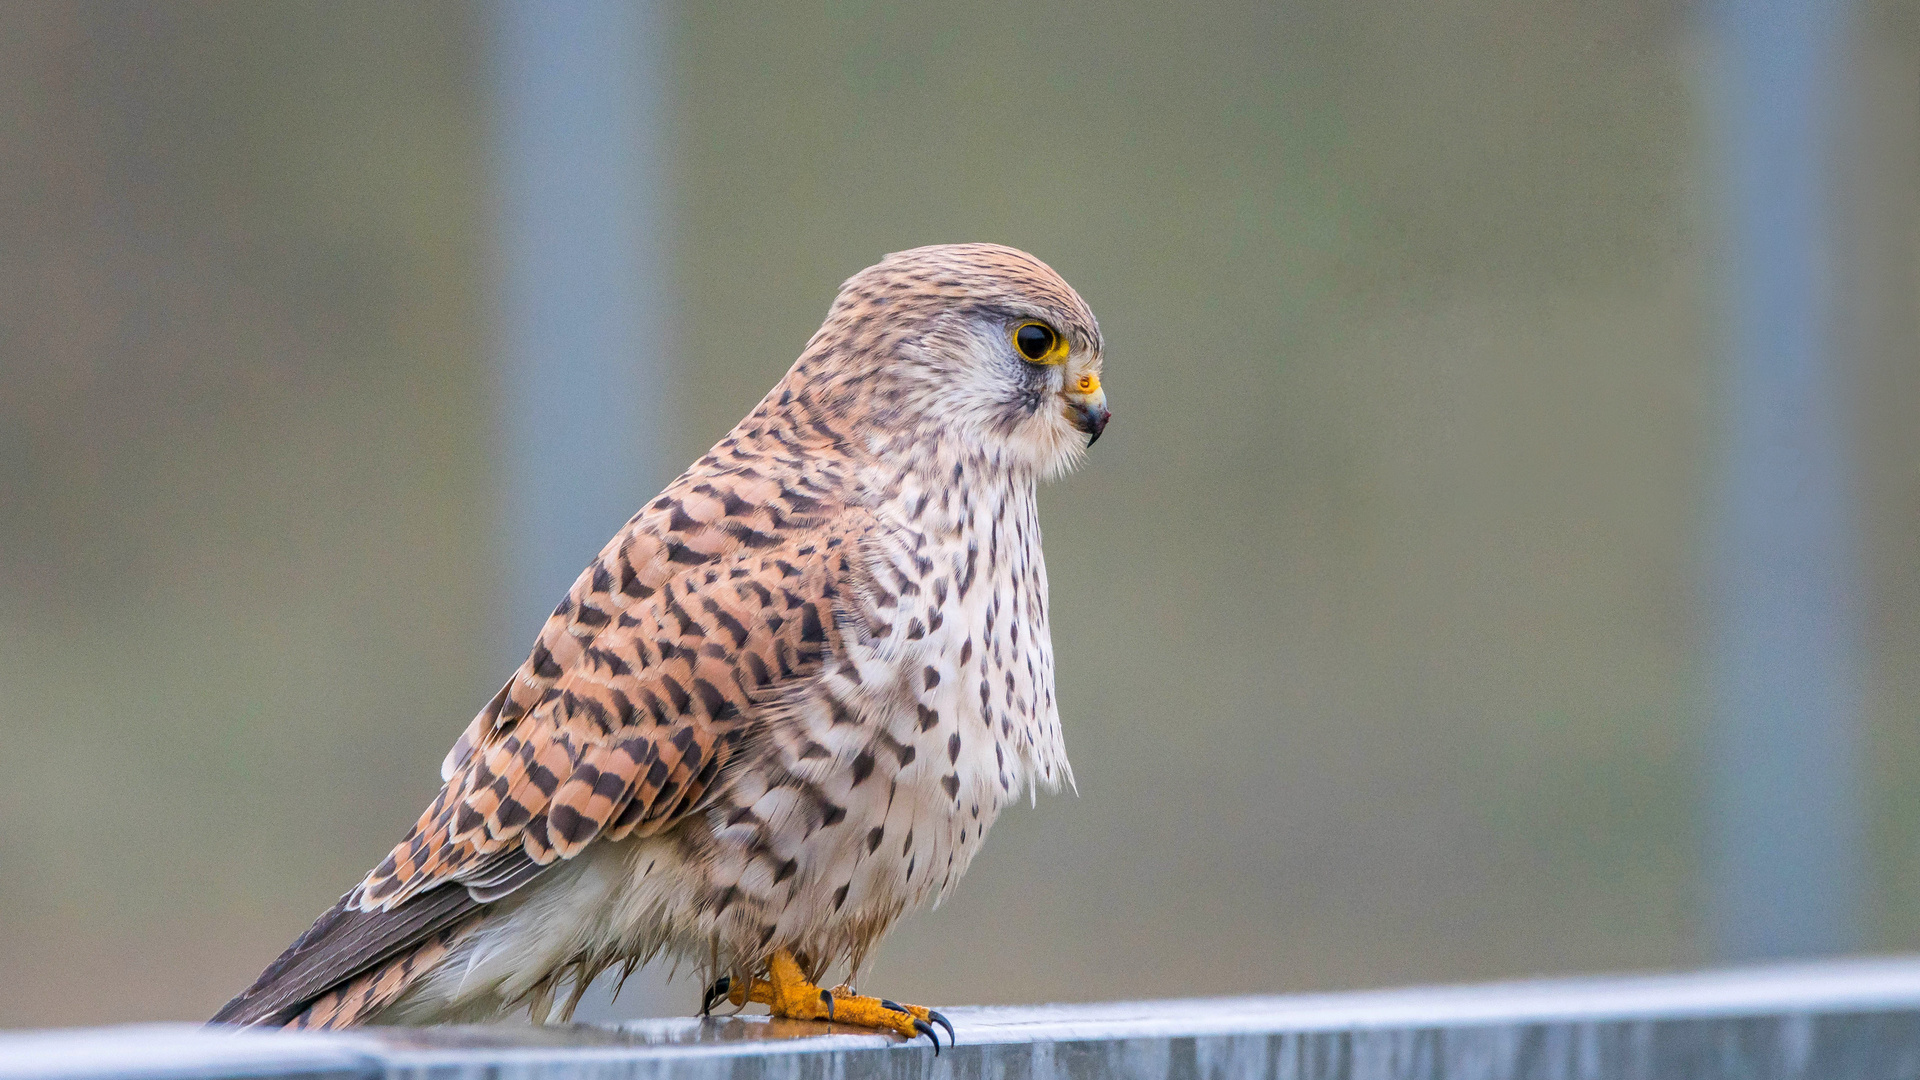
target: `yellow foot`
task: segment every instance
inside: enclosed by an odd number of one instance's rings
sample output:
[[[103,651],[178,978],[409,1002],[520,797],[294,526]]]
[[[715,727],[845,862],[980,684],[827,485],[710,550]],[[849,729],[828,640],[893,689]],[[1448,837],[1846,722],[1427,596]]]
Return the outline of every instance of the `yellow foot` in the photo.
[[[934,1024],[946,1029],[950,1045],[955,1038],[951,1022],[934,1010],[856,994],[845,985],[827,991],[807,980],[791,954],[784,949],[777,951],[769,961],[767,979],[755,977],[744,987],[725,975],[715,982],[706,993],[702,1011],[704,1016],[723,997],[736,1006],[757,1003],[767,1005],[774,1016],[802,1020],[821,1020],[891,1031],[911,1039],[923,1035],[932,1040],[937,1057],[940,1047]]]

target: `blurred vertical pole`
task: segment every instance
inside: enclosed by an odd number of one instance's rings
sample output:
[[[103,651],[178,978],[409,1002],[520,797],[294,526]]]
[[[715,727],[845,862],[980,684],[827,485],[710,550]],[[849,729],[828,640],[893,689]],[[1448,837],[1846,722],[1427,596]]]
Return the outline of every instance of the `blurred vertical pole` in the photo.
[[[490,9],[498,306],[495,314],[500,372],[500,436],[505,570],[501,662],[512,666],[524,659],[539,625],[600,547],[663,483],[667,321],[662,233],[665,84],[662,14],[651,0],[493,0]],[[583,1017],[605,1006],[591,997],[582,1006]]]
[[[656,12],[645,0],[495,0],[492,6],[498,279],[497,337],[502,374],[500,398],[507,568],[506,659],[522,660],[542,620],[605,541],[656,490],[661,479],[665,326],[664,273],[659,236],[662,97]]]
[[[1837,222],[1831,156],[1843,72],[1841,50],[1850,8],[1844,0],[1719,0],[1713,10],[1725,65],[1718,112],[1724,178],[1731,194],[1728,245],[1732,358],[1724,379],[1718,513],[1712,527],[1708,862],[1710,933],[1720,959],[1744,960],[1845,951],[1861,944],[1864,841],[1860,732],[1862,704],[1856,584],[1856,542],[1845,385],[1836,354],[1829,259]]]

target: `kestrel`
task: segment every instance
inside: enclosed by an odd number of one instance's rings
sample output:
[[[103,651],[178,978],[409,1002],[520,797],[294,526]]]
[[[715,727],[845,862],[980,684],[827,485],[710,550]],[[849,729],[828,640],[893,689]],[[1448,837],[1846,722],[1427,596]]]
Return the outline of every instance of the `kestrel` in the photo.
[[[535,1023],[568,1019],[592,978],[617,964],[626,972],[662,954],[690,962],[712,979],[704,1009],[722,997],[794,1019],[826,1019],[933,1038],[938,1012],[856,994],[850,986],[876,942],[903,913],[941,899],[961,877],[1000,811],[1022,794],[1071,780],[1056,703],[1036,485],[1073,467],[1107,425],[1099,327],[1083,299],[1044,262],[1011,247],[969,243],[898,252],[848,279],[798,360],[749,415],[615,534],[552,613],[530,655],[460,736],[440,767],[444,786],[394,851],[213,1018],[215,1022],[312,1028],[491,1020],[526,1007]],[[843,966],[848,983],[827,991],[817,984]]]

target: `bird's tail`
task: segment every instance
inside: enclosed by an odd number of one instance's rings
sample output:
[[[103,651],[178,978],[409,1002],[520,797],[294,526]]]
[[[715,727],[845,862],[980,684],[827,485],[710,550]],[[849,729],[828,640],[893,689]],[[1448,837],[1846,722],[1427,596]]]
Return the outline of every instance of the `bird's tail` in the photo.
[[[414,982],[444,960],[456,942],[473,930],[479,924],[477,919],[439,932],[411,951],[398,956],[314,1000],[284,1025],[289,1029],[327,1030],[366,1023],[380,1010],[400,997]]]
[[[456,881],[414,896],[390,910],[359,911],[357,887],[332,908],[263,972],[254,984],[226,1004],[210,1022],[244,1025],[331,1028],[366,1022],[373,1013],[396,1000],[415,981],[445,959],[450,947],[480,925],[486,906],[472,898],[466,886]]]

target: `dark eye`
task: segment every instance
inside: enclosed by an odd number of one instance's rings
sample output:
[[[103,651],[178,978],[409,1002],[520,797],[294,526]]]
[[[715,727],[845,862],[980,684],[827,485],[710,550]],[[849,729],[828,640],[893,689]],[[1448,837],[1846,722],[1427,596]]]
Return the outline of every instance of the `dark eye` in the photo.
[[[1029,361],[1040,362],[1047,360],[1055,350],[1059,340],[1054,330],[1042,323],[1028,322],[1018,326],[1013,333],[1013,340],[1017,350]]]

